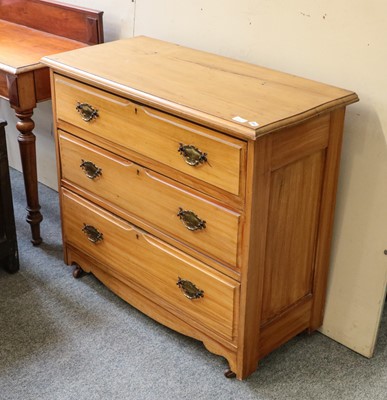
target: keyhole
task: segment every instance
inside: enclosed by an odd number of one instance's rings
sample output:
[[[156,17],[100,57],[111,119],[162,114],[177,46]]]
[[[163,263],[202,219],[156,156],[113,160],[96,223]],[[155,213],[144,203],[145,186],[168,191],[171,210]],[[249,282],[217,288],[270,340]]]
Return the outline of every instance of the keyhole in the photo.
[[[139,236],[140,235],[136,234],[136,239],[139,240]]]
[[[136,107],[134,111],[135,111],[135,113],[136,115],[138,111]]]
[[[140,173],[139,169],[137,169],[137,170],[137,174],[139,177]]]

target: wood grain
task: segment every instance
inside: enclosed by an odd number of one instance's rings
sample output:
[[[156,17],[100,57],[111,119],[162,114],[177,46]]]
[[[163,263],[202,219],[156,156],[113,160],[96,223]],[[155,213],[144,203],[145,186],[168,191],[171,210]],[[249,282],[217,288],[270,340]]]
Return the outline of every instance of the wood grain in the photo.
[[[125,39],[87,48],[80,52],[68,52],[44,58],[43,62],[55,69],[59,68],[67,74],[83,79],[88,83],[106,88],[112,92],[129,96],[133,99],[168,111],[192,121],[247,139],[253,139],[267,132],[296,123],[357,101],[357,96],[352,92],[265,68],[165,42],[145,37],[137,37],[133,39]],[[241,117],[245,122],[235,122],[234,117]],[[98,63],[90,63],[90,60],[98,60]]]
[[[233,268],[238,268],[238,239],[240,235],[240,214],[221,205],[215,203],[209,198],[205,199],[199,194],[171,180],[130,161],[98,148],[62,132],[59,139],[62,171],[62,179],[83,188],[97,196],[101,197],[105,202],[110,202],[134,215],[138,218],[142,219],[175,237],[188,243],[213,257],[226,263]],[[177,215],[180,208],[192,211],[200,218],[205,221],[205,228],[195,231],[188,230]],[[81,166],[82,160],[93,162],[101,171],[101,175],[94,179],[88,178]]]
[[[290,128],[283,129],[274,133],[272,137],[272,163],[271,167],[272,171],[281,167],[289,164],[313,153],[324,149],[328,146],[330,121],[330,114],[325,114],[316,118]]]
[[[265,136],[254,142],[249,142],[247,177],[246,210],[246,222],[243,240],[243,259],[241,281],[241,292],[238,351],[237,356],[237,370],[234,371],[238,379],[244,379],[256,370],[258,361],[257,350],[260,345],[263,286],[264,281],[268,220],[268,214],[270,195],[270,173],[272,140],[270,136]]]
[[[332,237],[334,217],[339,170],[343,132],[345,109],[340,109],[332,113],[330,127],[330,141],[327,153],[324,174],[324,180],[322,189],[321,208],[319,219],[315,267],[315,271],[313,291],[314,295],[311,319],[309,330],[313,331],[322,325],[323,319],[330,258],[330,252]]]
[[[0,19],[0,35],[1,39],[0,65],[0,69],[10,73],[19,74],[23,72],[46,67],[39,62],[43,56],[60,52],[66,51],[87,46],[83,43],[36,30],[20,25],[14,24]]]
[[[186,315],[188,319],[193,319],[233,341],[235,335],[234,328],[235,301],[239,288],[239,284],[229,278],[217,273],[210,268],[137,228],[69,192],[64,189],[62,200],[64,235],[66,242],[79,249],[104,264],[109,270],[113,269],[124,280],[134,282],[144,290],[150,292],[154,301],[160,298],[169,303],[171,308],[175,309],[175,313]],[[187,299],[177,285],[178,277],[191,281],[198,289],[203,290],[204,294],[202,298],[191,300]],[[85,224],[92,225],[104,234],[101,242],[95,243],[91,242],[82,230]]]
[[[0,72],[0,97],[5,98],[3,99],[8,99],[9,95],[8,94],[7,79],[7,75],[5,72],[1,71]]]
[[[241,191],[240,195],[235,195],[216,186],[176,169],[169,165],[161,163],[142,154],[132,150],[127,146],[119,145],[113,141],[105,139],[102,135],[98,136],[90,132],[75,126],[62,120],[55,120],[55,126],[62,131],[69,132],[73,135],[83,140],[94,144],[101,148],[130,160],[140,165],[145,165],[150,169],[163,175],[170,177],[177,182],[184,184],[188,188],[192,188],[221,202],[226,203],[231,207],[240,211],[244,209],[245,201],[246,176],[242,174],[240,183]],[[244,171],[246,167],[246,155],[247,151],[242,151],[241,156],[241,167]]]
[[[314,260],[322,181],[323,177],[324,152],[320,151],[275,171],[271,177],[271,189],[269,213],[266,261],[265,266],[265,275],[263,289],[262,323],[264,323],[282,312],[287,308],[312,292],[314,269]]]
[[[73,81],[57,75],[56,80],[56,101],[58,105],[58,118],[123,146],[129,147],[133,150],[174,168],[180,171],[228,191],[236,195],[240,195],[240,176],[243,168],[241,164],[242,154],[245,150],[245,143],[231,138],[229,139],[205,128],[201,128],[183,120],[174,117],[142,106],[121,98]],[[178,151],[180,144],[192,145],[207,155],[208,162],[195,166],[188,165]],[[77,102],[89,104],[98,111],[98,117],[89,123],[84,122],[76,109]]]
[[[306,330],[309,325],[309,317],[311,313],[312,302],[311,295],[305,297],[298,303],[289,308],[279,317],[262,326],[261,331],[260,345],[257,350],[258,352],[257,357],[260,359],[265,356],[291,339],[298,334]]]
[[[92,51],[82,49],[44,59],[53,69],[52,76],[56,135],[65,257],[67,263],[78,262],[85,270],[94,274],[116,293],[151,317],[177,331],[201,340],[209,350],[226,358],[238,379],[244,379],[254,372],[260,359],[302,331],[316,329],[321,323],[324,305],[339,156],[345,106],[358,99],[354,93],[278,72],[147,38],[135,38],[104,45]],[[183,203],[217,229],[193,235],[183,230],[175,210]],[[177,151],[179,143],[193,144],[208,154],[209,163],[193,169],[184,163]],[[176,290],[176,275],[193,282],[204,291],[204,297],[187,303]],[[89,123],[83,122],[75,109],[77,102],[88,102],[98,110],[99,117]],[[82,232],[82,223],[90,221],[105,233],[103,241],[97,244],[90,243]],[[82,159],[88,159],[102,169],[102,176],[92,180],[86,178],[79,166]],[[248,120],[232,120],[237,115]]]
[[[148,316],[168,327],[187,336],[192,337],[203,342],[204,346],[210,351],[226,358],[229,363],[232,370],[236,370],[236,346],[207,328],[201,324],[195,324],[195,321],[186,321],[183,315],[179,315],[172,314],[162,301],[153,301],[139,290],[128,283],[124,283],[116,276],[114,272],[106,271],[106,267],[97,260],[90,257],[78,251],[69,245],[67,248],[67,261],[69,265],[78,264],[84,266],[87,271],[92,273],[111,290],[123,299]]]
[[[79,7],[49,0],[0,0],[0,13],[1,19],[20,25],[55,35],[64,37],[91,45],[103,42],[103,29],[102,18],[103,12]]]

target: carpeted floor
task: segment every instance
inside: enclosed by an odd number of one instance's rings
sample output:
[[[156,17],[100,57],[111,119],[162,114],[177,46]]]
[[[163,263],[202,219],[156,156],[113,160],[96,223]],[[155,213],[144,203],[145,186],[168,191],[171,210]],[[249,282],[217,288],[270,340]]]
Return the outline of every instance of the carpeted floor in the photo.
[[[25,222],[24,193],[21,174],[11,170],[21,266],[21,270],[13,276],[0,269],[0,400],[137,400],[176,399],[295,400],[387,400],[387,307],[385,311],[374,358],[368,360],[318,333],[311,335],[301,335],[264,359],[255,373],[244,382],[225,379],[223,372],[227,365],[224,359],[208,352],[201,343],[176,333],[153,321],[119,299],[90,275],[78,280],[73,279],[70,268],[63,264],[57,193],[44,186],[40,185],[40,197],[44,219],[42,226],[43,244],[39,247],[31,246],[29,227]]]

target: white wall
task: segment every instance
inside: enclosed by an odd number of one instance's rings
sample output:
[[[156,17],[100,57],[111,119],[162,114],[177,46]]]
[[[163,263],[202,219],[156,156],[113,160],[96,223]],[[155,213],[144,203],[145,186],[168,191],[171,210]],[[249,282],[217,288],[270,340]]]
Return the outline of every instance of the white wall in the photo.
[[[104,10],[105,41],[136,35],[146,35],[258,64],[338,86],[358,92],[361,102],[349,107],[347,113],[333,247],[332,266],[326,315],[323,332],[369,356],[376,332],[369,327],[377,325],[387,278],[387,257],[382,253],[387,246],[387,95],[387,47],[384,42],[387,35],[387,3],[383,0],[292,0],[210,0],[139,0],[135,2],[128,0],[61,0],[68,3]],[[56,186],[55,166],[51,130],[50,103],[39,105],[36,115],[36,132],[38,139],[39,174],[42,181],[51,186]],[[0,104],[0,116],[5,115],[9,123],[8,131],[11,164],[19,167],[13,116],[3,100]]]

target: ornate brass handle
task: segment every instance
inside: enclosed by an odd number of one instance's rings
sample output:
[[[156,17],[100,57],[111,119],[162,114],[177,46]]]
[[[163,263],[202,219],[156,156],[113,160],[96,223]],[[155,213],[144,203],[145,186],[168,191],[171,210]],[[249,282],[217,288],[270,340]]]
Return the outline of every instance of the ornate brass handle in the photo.
[[[204,291],[199,289],[191,282],[187,280],[181,279],[179,276],[176,284],[180,287],[183,293],[188,299],[192,300],[204,297]]]
[[[94,179],[102,175],[102,169],[98,167],[93,163],[89,161],[86,161],[82,159],[82,164],[81,162],[80,166],[83,170],[86,176],[90,179]]]
[[[94,119],[95,119],[99,116],[98,114],[98,110],[94,108],[90,105],[86,103],[83,103],[77,102],[76,110],[79,112],[82,118],[85,122],[89,122]]]
[[[180,207],[179,206],[179,211],[177,215],[183,223],[188,230],[194,231],[198,230],[202,230],[206,228],[206,221],[200,219],[193,211],[185,210],[184,210]]]
[[[96,228],[90,225],[84,223],[84,226],[82,230],[87,236],[90,241],[94,243],[98,243],[98,242],[103,240],[103,234],[99,232]]]
[[[208,162],[207,157],[207,153],[202,153],[199,149],[192,145],[185,145],[181,143],[179,145],[178,151],[183,157],[186,163],[192,166],[194,166]]]

